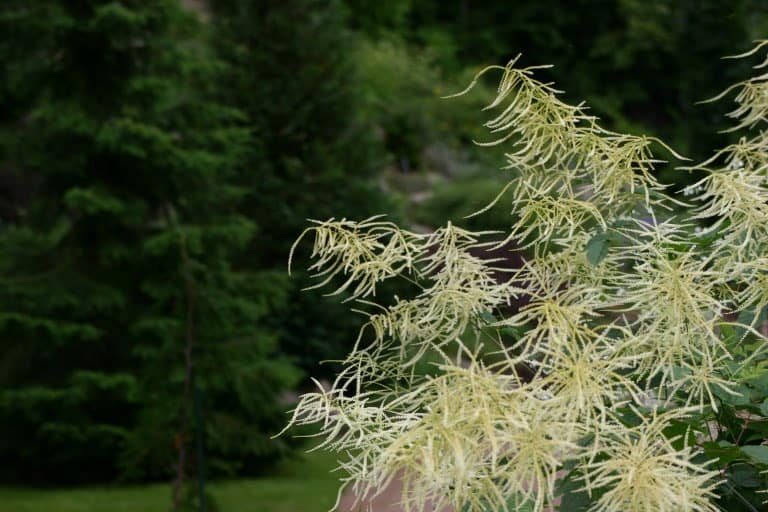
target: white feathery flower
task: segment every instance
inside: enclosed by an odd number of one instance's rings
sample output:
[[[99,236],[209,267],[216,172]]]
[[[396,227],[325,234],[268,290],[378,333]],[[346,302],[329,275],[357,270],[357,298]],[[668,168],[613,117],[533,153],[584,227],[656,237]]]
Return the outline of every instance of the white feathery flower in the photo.
[[[291,423],[320,423],[321,446],[346,455],[340,465],[359,498],[375,496],[395,477],[403,478],[403,508],[421,512],[427,504],[459,510],[501,510],[528,505],[538,512],[554,505],[559,469],[572,462],[592,500],[592,512],[715,512],[717,473],[693,458],[698,450],[664,433],[672,421],[686,421],[686,413],[717,410],[723,393],[736,394],[727,368],[755,358],[728,351],[737,341],[723,335],[726,325],[742,327],[751,337],[763,337],[754,327],[725,320],[725,315],[768,306],[768,132],[742,139],[688,170],[705,171],[706,177],[683,191],[701,204],[695,209],[668,196],[653,174],[652,138],[618,134],[604,129],[579,106],[565,105],[554,88],[533,78],[534,67],[515,69],[516,59],[503,68],[497,97],[488,107],[501,109],[486,125],[496,137],[489,145],[507,143],[506,161],[516,174],[484,211],[506,193],[516,196],[510,233],[470,232],[450,223],[427,235],[413,234],[375,216],[357,223],[346,219],[317,222],[300,236],[314,233],[312,270],[324,286],[338,276],[343,280],[333,293],[348,292],[369,318],[333,386],[301,397]],[[735,85],[737,128],[754,127],[768,116],[768,74]],[[408,298],[395,297],[386,308],[370,301],[380,281],[401,275],[420,289]],[[512,240],[531,252],[520,269],[505,269],[500,257],[483,258],[489,248],[499,249]],[[679,208],[688,208],[688,222],[716,220],[705,228],[684,223]],[[628,407],[641,421],[634,427],[620,421]],[[639,408],[651,404],[678,408],[666,413]],[[748,55],[768,46],[763,40]],[[520,307],[511,311],[512,300],[523,301]]]
[[[715,512],[719,510],[712,500],[720,472],[707,470],[703,464],[691,462],[695,452],[689,445],[678,451],[672,444],[675,439],[667,439],[663,433],[670,419],[678,419],[683,415],[681,410],[665,414],[655,412],[638,426],[630,428],[623,427],[603,433],[602,458],[586,465],[588,476],[586,489],[603,488],[608,489],[592,504],[591,511],[602,512],[652,511],[657,512]]]

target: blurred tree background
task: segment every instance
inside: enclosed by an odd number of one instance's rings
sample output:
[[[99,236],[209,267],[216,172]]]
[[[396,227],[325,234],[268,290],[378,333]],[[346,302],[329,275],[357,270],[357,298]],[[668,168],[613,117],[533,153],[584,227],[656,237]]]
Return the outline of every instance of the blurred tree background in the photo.
[[[334,366],[317,363],[338,358],[353,344],[359,324],[338,301],[300,292],[310,283],[300,253],[292,279],[285,274],[288,249],[310,218],[346,217],[360,219],[381,212],[423,230],[449,219],[475,227],[503,229],[509,221],[502,202],[481,219],[460,220],[489,200],[505,173],[500,149],[478,151],[472,140],[484,140],[482,107],[491,95],[491,81],[458,101],[439,98],[462,89],[482,66],[503,63],[521,52],[523,65],[555,64],[541,75],[557,82],[569,101],[584,101],[613,129],[656,135],[690,158],[701,159],[728,140],[715,132],[728,105],[695,105],[748,73],[739,64],[723,66],[720,58],[749,48],[751,40],[768,35],[768,7],[761,0],[601,0],[500,2],[491,0],[197,0],[4,0],[0,9],[0,478],[4,482],[79,483],[168,479],[204,466],[211,477],[261,474],[297,447],[290,438],[270,439],[283,425],[294,389],[307,385],[309,375],[332,378]],[[681,185],[691,178],[663,165],[660,178]]]

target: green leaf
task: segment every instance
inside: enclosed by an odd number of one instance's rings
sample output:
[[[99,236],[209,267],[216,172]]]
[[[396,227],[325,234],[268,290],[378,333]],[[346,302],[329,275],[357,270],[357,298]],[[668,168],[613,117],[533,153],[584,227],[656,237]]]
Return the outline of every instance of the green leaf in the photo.
[[[753,359],[748,365],[740,367],[739,378],[753,388],[757,397],[763,397],[768,396],[768,372],[763,361],[756,363]],[[757,351],[753,348],[750,354],[753,355]]]
[[[762,308],[759,312],[752,308],[751,308],[740,311],[737,322],[746,326],[759,326],[766,318],[766,308]],[[737,326],[735,329],[738,336],[738,341],[741,341],[749,331],[745,327]]]
[[[607,232],[601,232],[592,237],[587,244],[586,251],[587,260],[594,266],[596,266],[604,259],[608,252],[609,248],[609,238]]]
[[[534,504],[529,500],[525,500],[525,498],[518,494],[513,494],[507,501],[507,507],[510,511],[523,512],[534,512]],[[487,511],[490,512],[496,512],[494,511]]]
[[[685,446],[689,446],[696,443],[696,434],[688,422],[676,420],[671,420],[668,427],[663,430],[664,436],[672,442],[673,446],[679,449],[684,449]]]
[[[727,465],[735,461],[744,458],[738,446],[726,441],[720,441],[716,442],[705,442],[701,444],[708,460],[717,459],[720,465]]]
[[[756,469],[752,466],[748,464],[739,464],[733,466],[730,471],[730,479],[737,487],[752,488],[757,488],[762,486],[762,479]]]
[[[732,405],[748,405],[750,402],[750,390],[745,384],[739,384],[730,388],[730,389],[738,394],[735,395],[728,392],[718,385],[713,386],[712,389],[713,393],[725,403]]]
[[[740,337],[740,333],[734,325],[730,324],[720,323],[718,327],[720,331],[724,342],[728,345],[735,344],[739,341]],[[743,332],[743,327],[739,329]]]
[[[768,446],[762,445],[750,445],[746,446],[742,446],[740,450],[752,460],[761,464],[768,465]]]
[[[503,335],[510,336],[516,340],[520,339],[524,336],[527,331],[524,327],[514,326],[504,326],[500,331]]]
[[[560,510],[572,512],[580,512],[586,510],[590,505],[592,501],[587,492],[580,489],[580,486],[572,485],[562,489],[561,501],[559,509]]]
[[[761,403],[760,407],[760,411],[762,415],[768,417],[768,398],[767,398]]]
[[[496,322],[499,320],[489,311],[482,311],[479,315],[480,318],[485,322],[489,324],[491,324]]]

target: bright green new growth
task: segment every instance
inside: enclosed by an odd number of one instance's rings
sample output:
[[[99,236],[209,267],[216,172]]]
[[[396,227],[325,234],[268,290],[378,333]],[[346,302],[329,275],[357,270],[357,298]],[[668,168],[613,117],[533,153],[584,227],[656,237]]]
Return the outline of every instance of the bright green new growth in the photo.
[[[700,205],[694,208],[668,197],[651,172],[656,161],[649,148],[659,140],[609,132],[581,109],[561,102],[551,87],[532,78],[535,68],[515,68],[516,59],[501,69],[503,73],[496,98],[488,108],[502,111],[486,124],[496,138],[488,144],[508,144],[507,167],[516,173],[499,195],[514,194],[514,223],[509,234],[467,232],[450,223],[427,235],[409,232],[379,218],[317,222],[301,235],[314,235],[313,269],[324,285],[340,275],[343,282],[334,293],[344,292],[367,307],[368,321],[332,388],[304,395],[294,412],[292,424],[321,423],[322,447],[342,453],[347,483],[361,499],[371,497],[397,476],[405,482],[402,502],[406,510],[514,510],[527,506],[538,512],[553,506],[566,470],[590,496],[592,511],[717,511],[712,499],[721,475],[693,458],[702,452],[696,441],[710,433],[699,431],[671,438],[661,432],[686,416],[718,410],[717,394],[734,394],[732,376],[749,361],[734,359],[731,348],[739,343],[724,338],[727,315],[768,305],[768,137],[764,132],[723,149],[707,162],[688,168],[704,171],[707,177],[685,190]],[[756,127],[768,115],[768,74],[737,84],[736,129]],[[403,275],[420,290],[385,307],[369,302],[381,281]],[[507,247],[511,241],[531,254],[520,269],[507,269],[486,250]],[[684,221],[715,220],[704,232]],[[521,309],[509,311],[511,302],[525,299]],[[743,332],[761,336],[750,326],[740,326]],[[747,57],[768,44],[762,41]]]

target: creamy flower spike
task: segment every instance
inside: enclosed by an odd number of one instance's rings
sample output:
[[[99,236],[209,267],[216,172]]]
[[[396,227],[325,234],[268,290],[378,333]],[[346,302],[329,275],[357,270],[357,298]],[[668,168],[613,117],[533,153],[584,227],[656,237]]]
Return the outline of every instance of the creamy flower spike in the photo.
[[[516,68],[517,58],[504,67],[493,66],[483,71],[502,70],[497,96],[488,107],[499,113],[486,124],[494,138],[488,144],[506,144],[510,180],[481,213],[509,193],[515,197],[509,233],[471,232],[449,223],[430,234],[415,234],[377,217],[358,222],[346,220],[317,221],[300,236],[314,234],[312,269],[322,285],[334,283],[369,319],[331,388],[303,395],[294,412],[291,424],[320,424],[321,447],[339,452],[345,483],[362,500],[374,496],[396,477],[403,480],[402,506],[409,512],[449,506],[458,511],[548,510],[555,506],[564,467],[589,498],[594,512],[712,512],[721,474],[708,469],[710,462],[693,462],[698,448],[664,432],[690,415],[717,412],[719,394],[737,395],[730,376],[746,360],[735,361],[723,336],[729,326],[761,338],[754,326],[725,319],[738,312],[768,305],[768,137],[763,132],[727,147],[708,161],[686,168],[705,172],[705,177],[685,191],[699,206],[693,207],[668,197],[653,173],[655,138],[612,133],[578,107],[561,102],[554,88],[533,78],[536,67]],[[766,120],[768,109],[768,74],[737,84],[736,129],[750,128]],[[380,282],[397,276],[406,278],[416,290],[411,297],[393,297],[385,307],[372,302]],[[527,259],[517,268],[507,268],[500,251],[511,244],[527,248]],[[723,235],[719,243],[701,244],[713,231]],[[691,223],[715,219],[713,225],[702,228]],[[744,57],[765,49],[763,41]]]

